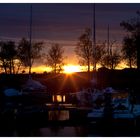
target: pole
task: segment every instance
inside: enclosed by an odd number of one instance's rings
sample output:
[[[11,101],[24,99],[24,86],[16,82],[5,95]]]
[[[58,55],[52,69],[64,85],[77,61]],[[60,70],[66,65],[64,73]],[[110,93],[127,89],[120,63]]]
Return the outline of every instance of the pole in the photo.
[[[94,58],[96,54],[95,55],[96,47],[96,23],[95,19],[96,21],[95,13],[96,15],[95,10],[95,2],[93,5],[93,70],[96,70],[95,58]]]
[[[32,68],[31,63],[31,54],[32,40],[32,5],[30,5],[30,24],[29,37],[30,41],[29,39],[29,78],[31,75],[31,66]]]
[[[108,54],[109,56],[111,52],[110,51],[110,43],[109,36],[110,38],[109,33],[109,25],[108,23],[107,34],[107,42],[108,48],[107,52],[108,50]]]

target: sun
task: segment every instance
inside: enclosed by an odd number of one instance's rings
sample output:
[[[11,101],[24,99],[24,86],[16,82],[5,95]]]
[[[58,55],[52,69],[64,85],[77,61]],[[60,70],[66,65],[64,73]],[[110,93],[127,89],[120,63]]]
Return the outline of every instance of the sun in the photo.
[[[64,66],[64,73],[69,74],[75,73],[76,72],[80,72],[80,70],[79,66],[71,65],[66,65],[68,66]]]

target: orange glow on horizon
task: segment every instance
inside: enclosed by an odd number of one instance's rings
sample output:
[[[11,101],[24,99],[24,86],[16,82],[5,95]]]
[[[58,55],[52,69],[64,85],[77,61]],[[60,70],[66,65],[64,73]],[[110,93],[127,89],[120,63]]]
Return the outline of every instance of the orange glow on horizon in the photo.
[[[82,66],[78,65],[68,64],[69,65],[64,65],[63,69],[65,69],[61,72],[63,73],[70,74],[78,72],[86,72],[87,70],[87,66]],[[39,65],[41,66],[33,66],[32,68],[32,72],[40,73],[47,72],[51,72],[52,70],[53,69],[44,65]],[[121,69],[128,68],[128,66],[123,62],[122,62],[115,68],[117,69]],[[97,65],[97,69],[101,67],[100,65]],[[91,70],[92,72],[93,68],[91,65]],[[28,69],[26,69],[27,74],[28,73]]]
[[[62,73],[71,74],[77,72],[86,71],[86,67],[84,66],[74,65],[70,64],[68,65],[64,65]],[[53,70],[49,67],[44,66],[46,65],[42,65],[40,66],[36,66],[32,67],[32,72],[42,73],[46,71],[46,72],[50,72]],[[28,73],[28,68],[27,71]]]
[[[76,65],[68,65],[64,66],[64,73],[69,74],[75,73],[76,72],[80,72],[81,70],[80,66]]]

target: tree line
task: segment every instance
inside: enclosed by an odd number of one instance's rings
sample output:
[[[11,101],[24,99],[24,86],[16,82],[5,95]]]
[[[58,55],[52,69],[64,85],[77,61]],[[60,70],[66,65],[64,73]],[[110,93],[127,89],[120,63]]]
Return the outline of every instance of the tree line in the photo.
[[[94,69],[92,70],[96,70],[98,64],[102,66],[102,67],[106,67],[110,69],[115,69],[116,67],[119,63],[121,59],[119,49],[112,49],[115,45],[114,41],[109,44],[110,45],[109,47],[106,41],[102,42],[100,42],[96,43],[96,46],[93,46],[92,38],[91,29],[87,28],[83,34],[79,37],[79,42],[77,44],[77,48],[76,46],[75,51],[77,55],[79,58],[79,62],[81,65],[85,65],[88,66],[88,72],[90,72],[90,67],[92,66],[96,66],[92,68]],[[108,47],[111,48],[108,53]]]
[[[137,16],[133,18],[126,21],[121,21],[120,26],[125,30],[127,34],[124,36],[121,48],[117,44],[115,40],[111,41],[108,45],[107,41],[97,41],[96,46],[95,45],[93,49],[92,33],[90,28],[86,28],[85,30],[80,36],[77,41],[77,45],[75,48],[75,52],[78,57],[80,65],[84,65],[88,67],[86,71],[90,72],[92,66],[94,66],[92,70],[96,70],[98,64],[99,66],[111,69],[115,69],[118,65],[120,62],[125,61],[130,68],[135,67],[139,68],[140,70],[140,12],[137,12]],[[30,44],[29,40],[23,38],[17,43],[13,41],[1,41],[0,44],[0,67],[3,72],[7,74],[17,74],[20,72],[24,73],[25,68],[29,67],[31,62],[31,66],[33,65],[36,60],[42,60],[43,58],[43,63],[52,68],[53,73],[58,73],[62,71],[63,69],[65,56],[64,58],[64,47],[57,43],[52,44],[48,51],[45,53],[43,53],[44,43],[42,42],[32,42],[32,44]]]
[[[92,66],[96,66],[92,68],[96,70],[97,63],[103,67],[109,68],[110,69],[114,69],[124,60],[129,68],[137,67],[137,69],[140,69],[140,12],[138,12],[140,11],[136,12],[137,16],[133,18],[126,21],[122,21],[120,24],[120,25],[126,32],[126,34],[123,39],[122,46],[118,46],[116,42],[114,40],[108,44],[106,41],[102,42],[98,42],[96,46],[95,45],[93,49],[93,45],[92,38],[91,29],[87,28],[84,32],[79,38],[79,41],[75,50],[75,51],[79,58],[79,63],[88,66],[88,71],[90,71],[91,64]],[[110,48],[109,50],[107,49]]]
[[[23,38],[17,43],[16,43],[13,41],[1,41],[0,44],[0,66],[2,71],[7,74],[18,74],[21,69],[23,73],[24,71],[24,69],[28,67],[31,61],[31,65],[33,65],[34,61],[39,58],[41,57],[41,50],[43,46],[43,44],[42,42],[32,43],[31,51],[30,55],[29,52],[30,43],[27,39]],[[29,55],[31,56],[31,59],[29,61]]]
[[[31,65],[31,69],[36,60],[46,60],[41,62],[51,67],[53,72],[56,73],[61,71],[62,69],[64,57],[63,58],[64,51],[63,47],[56,43],[54,45],[53,43],[50,49],[49,49],[47,53],[43,53],[44,43],[42,42],[32,42],[32,44],[30,44],[30,41],[24,38],[23,38],[17,43],[13,41],[1,41],[0,44],[0,65],[1,71],[2,71],[6,74],[18,74],[19,72],[24,73],[26,68],[30,69],[30,65]]]

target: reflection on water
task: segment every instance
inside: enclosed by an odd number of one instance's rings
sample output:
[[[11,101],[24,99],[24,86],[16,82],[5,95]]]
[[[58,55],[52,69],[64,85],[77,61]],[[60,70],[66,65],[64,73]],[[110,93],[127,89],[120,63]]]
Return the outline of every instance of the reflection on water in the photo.
[[[30,137],[88,137],[86,136],[93,137],[102,136],[106,137],[111,136],[140,136],[139,126],[140,126],[140,121],[138,124],[137,128],[132,121],[122,121],[118,123],[118,121],[113,123],[107,124],[107,123],[103,121],[99,122],[94,121],[90,122],[88,121],[84,122],[84,120],[78,121],[78,123],[76,123],[76,122],[78,118],[73,122],[69,119],[70,115],[69,110],[50,110],[52,111],[48,111],[47,121],[46,119],[27,119],[18,121],[14,123],[10,124],[11,121],[7,122],[4,123],[3,128],[1,123],[0,132],[0,136],[9,136]],[[68,120],[70,121],[64,121]],[[48,120],[49,117],[49,122]]]
[[[93,126],[95,125],[84,124],[86,125],[68,126],[59,126],[61,125],[52,126],[36,127],[24,127],[13,129],[5,128],[7,129],[0,129],[0,136],[10,136],[27,137],[63,137],[95,137],[99,136],[99,137],[120,136],[126,136],[124,137],[133,136],[140,136],[139,129],[134,129],[134,127],[123,127],[122,130],[119,126],[119,128],[116,128],[114,125],[111,129],[104,125],[103,123],[101,126],[97,127]]]
[[[65,120],[69,120],[69,111],[67,110],[62,110],[58,111],[50,111],[48,112],[49,120],[61,120],[61,121]]]
[[[24,137],[28,136],[27,137],[33,136],[32,137],[38,136],[43,137],[71,137],[84,136],[88,136],[88,134],[86,134],[86,131],[87,127],[85,126],[63,126],[65,127],[61,126],[52,126],[52,127],[36,128],[32,129],[26,128],[19,129],[13,132],[13,134],[11,135],[11,132],[8,136],[23,136],[21,137],[26,136]],[[2,135],[5,136],[7,135]]]
[[[70,136],[68,137],[72,136],[71,137],[77,136],[81,136],[84,134],[80,133],[81,131],[80,132],[81,127],[76,126],[78,127],[65,127],[59,126],[61,127],[54,127],[46,128],[42,128],[39,130],[42,137],[43,136],[59,136],[57,137]]]

